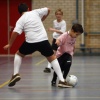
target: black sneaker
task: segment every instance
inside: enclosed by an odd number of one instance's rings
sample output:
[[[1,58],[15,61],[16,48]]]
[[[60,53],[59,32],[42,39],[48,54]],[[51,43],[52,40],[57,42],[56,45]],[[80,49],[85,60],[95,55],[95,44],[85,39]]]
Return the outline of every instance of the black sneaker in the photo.
[[[55,81],[51,81],[51,85],[54,86],[56,86],[56,82]]]
[[[19,74],[15,74],[17,75],[13,75],[8,85],[10,87],[14,86],[16,83],[16,82],[20,80],[21,78]]]
[[[49,68],[45,68],[44,71],[46,73],[51,73],[51,69]]]
[[[53,69],[53,67],[50,68]]]
[[[68,85],[66,81],[62,82],[63,81],[59,81],[58,86],[59,87],[68,88],[72,88],[72,86]]]

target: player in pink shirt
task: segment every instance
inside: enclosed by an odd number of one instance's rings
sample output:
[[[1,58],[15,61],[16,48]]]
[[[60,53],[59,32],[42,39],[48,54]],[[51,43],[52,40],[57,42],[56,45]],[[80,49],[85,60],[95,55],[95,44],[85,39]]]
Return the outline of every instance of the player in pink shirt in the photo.
[[[58,48],[56,54],[56,56],[58,59],[61,69],[62,70],[64,79],[66,79],[67,76],[69,72],[72,62],[72,57],[74,53],[75,45],[76,38],[83,33],[83,30],[82,25],[78,24],[74,24],[71,29],[70,31],[64,33],[60,36],[57,38],[56,43],[59,47]],[[56,86],[56,82],[57,76],[55,72],[54,71],[52,82],[51,81],[52,86]],[[60,87],[60,82],[59,80],[58,86]]]

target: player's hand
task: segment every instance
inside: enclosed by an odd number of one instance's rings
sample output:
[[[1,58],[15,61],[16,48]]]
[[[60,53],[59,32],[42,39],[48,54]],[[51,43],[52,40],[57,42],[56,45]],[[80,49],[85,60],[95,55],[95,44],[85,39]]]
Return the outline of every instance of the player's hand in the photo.
[[[59,47],[60,43],[60,42],[57,38],[55,44],[57,44]]]
[[[9,49],[11,46],[8,44],[3,47],[5,51],[6,50]]]

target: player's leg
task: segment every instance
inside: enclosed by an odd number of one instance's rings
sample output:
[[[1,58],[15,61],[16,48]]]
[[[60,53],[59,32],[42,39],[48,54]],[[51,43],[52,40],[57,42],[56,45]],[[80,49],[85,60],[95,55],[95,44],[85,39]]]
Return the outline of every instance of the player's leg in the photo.
[[[45,73],[51,73],[51,65],[49,61],[47,65],[47,66],[44,70]]]
[[[63,76],[66,82],[66,78],[68,73],[69,72],[72,60],[72,59],[71,55],[70,55],[66,53],[63,54],[63,55],[58,58],[59,63],[63,74]],[[70,86],[67,84],[69,88],[73,86]],[[59,83],[58,84],[59,86]]]
[[[60,66],[57,59],[56,59],[55,55],[52,55],[52,57],[50,56],[51,57],[47,57],[48,61],[50,61],[52,66],[53,66],[53,68],[58,77],[60,81],[59,82],[58,87],[63,87],[70,88],[70,86],[68,86],[67,82],[64,80],[63,75],[61,71]]]
[[[51,64],[58,77],[60,81],[60,85],[58,86],[63,87],[68,87],[64,79],[59,65],[58,60],[57,60],[55,55],[54,54],[51,46],[49,42],[48,41],[44,41],[41,45],[40,49],[39,47],[39,51],[40,51],[42,55],[44,55]]]
[[[63,76],[65,80],[67,76],[70,70],[70,69],[72,62],[72,56],[68,54],[65,59],[64,62],[65,60],[64,65],[63,73],[64,71]]]
[[[33,52],[33,49],[31,49],[33,46],[32,46],[28,43],[24,42],[15,55],[14,60],[14,72],[10,81],[8,85],[9,87],[10,85],[10,87],[15,85],[17,81],[19,81],[21,78],[19,72],[20,67],[22,62],[22,59],[25,55],[30,54]],[[29,49],[27,49],[27,48],[31,48]]]
[[[60,66],[57,59],[56,60],[56,56],[53,54],[52,56],[46,57],[47,59],[51,64],[53,68],[57,75],[58,75],[59,79],[60,80],[64,82],[64,81],[60,67]]]
[[[55,45],[56,39],[53,39],[52,44],[52,48],[54,52],[54,54],[55,54],[58,47],[56,43]],[[51,67],[52,67],[49,61],[47,65],[47,66],[44,70],[45,73],[50,73],[51,71]]]
[[[10,85],[10,87],[15,85],[17,81],[19,81],[21,78],[19,72],[20,67],[22,62],[22,58],[25,56],[18,51],[17,52],[15,55],[14,60],[14,72],[10,81],[8,85],[9,87]]]
[[[51,68],[52,68],[51,64],[48,60],[48,65],[47,66],[44,70],[45,73],[50,73],[51,72]],[[54,51],[53,49],[55,55],[56,52],[55,49]]]
[[[57,75],[54,70],[53,77],[51,83],[52,86],[56,86]]]
[[[53,77],[51,83],[52,86],[56,86],[57,75],[54,70]],[[63,64],[59,56],[58,61],[61,69],[61,71],[63,66],[61,65]]]

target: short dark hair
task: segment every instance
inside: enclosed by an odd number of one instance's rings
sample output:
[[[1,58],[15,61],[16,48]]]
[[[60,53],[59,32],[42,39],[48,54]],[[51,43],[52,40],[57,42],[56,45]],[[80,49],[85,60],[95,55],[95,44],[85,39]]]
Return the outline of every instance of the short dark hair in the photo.
[[[83,33],[83,29],[82,25],[77,23],[78,24],[74,24],[71,29],[75,32],[78,32]]]
[[[21,14],[24,12],[28,11],[28,6],[24,3],[20,3],[18,6],[18,12]]]

